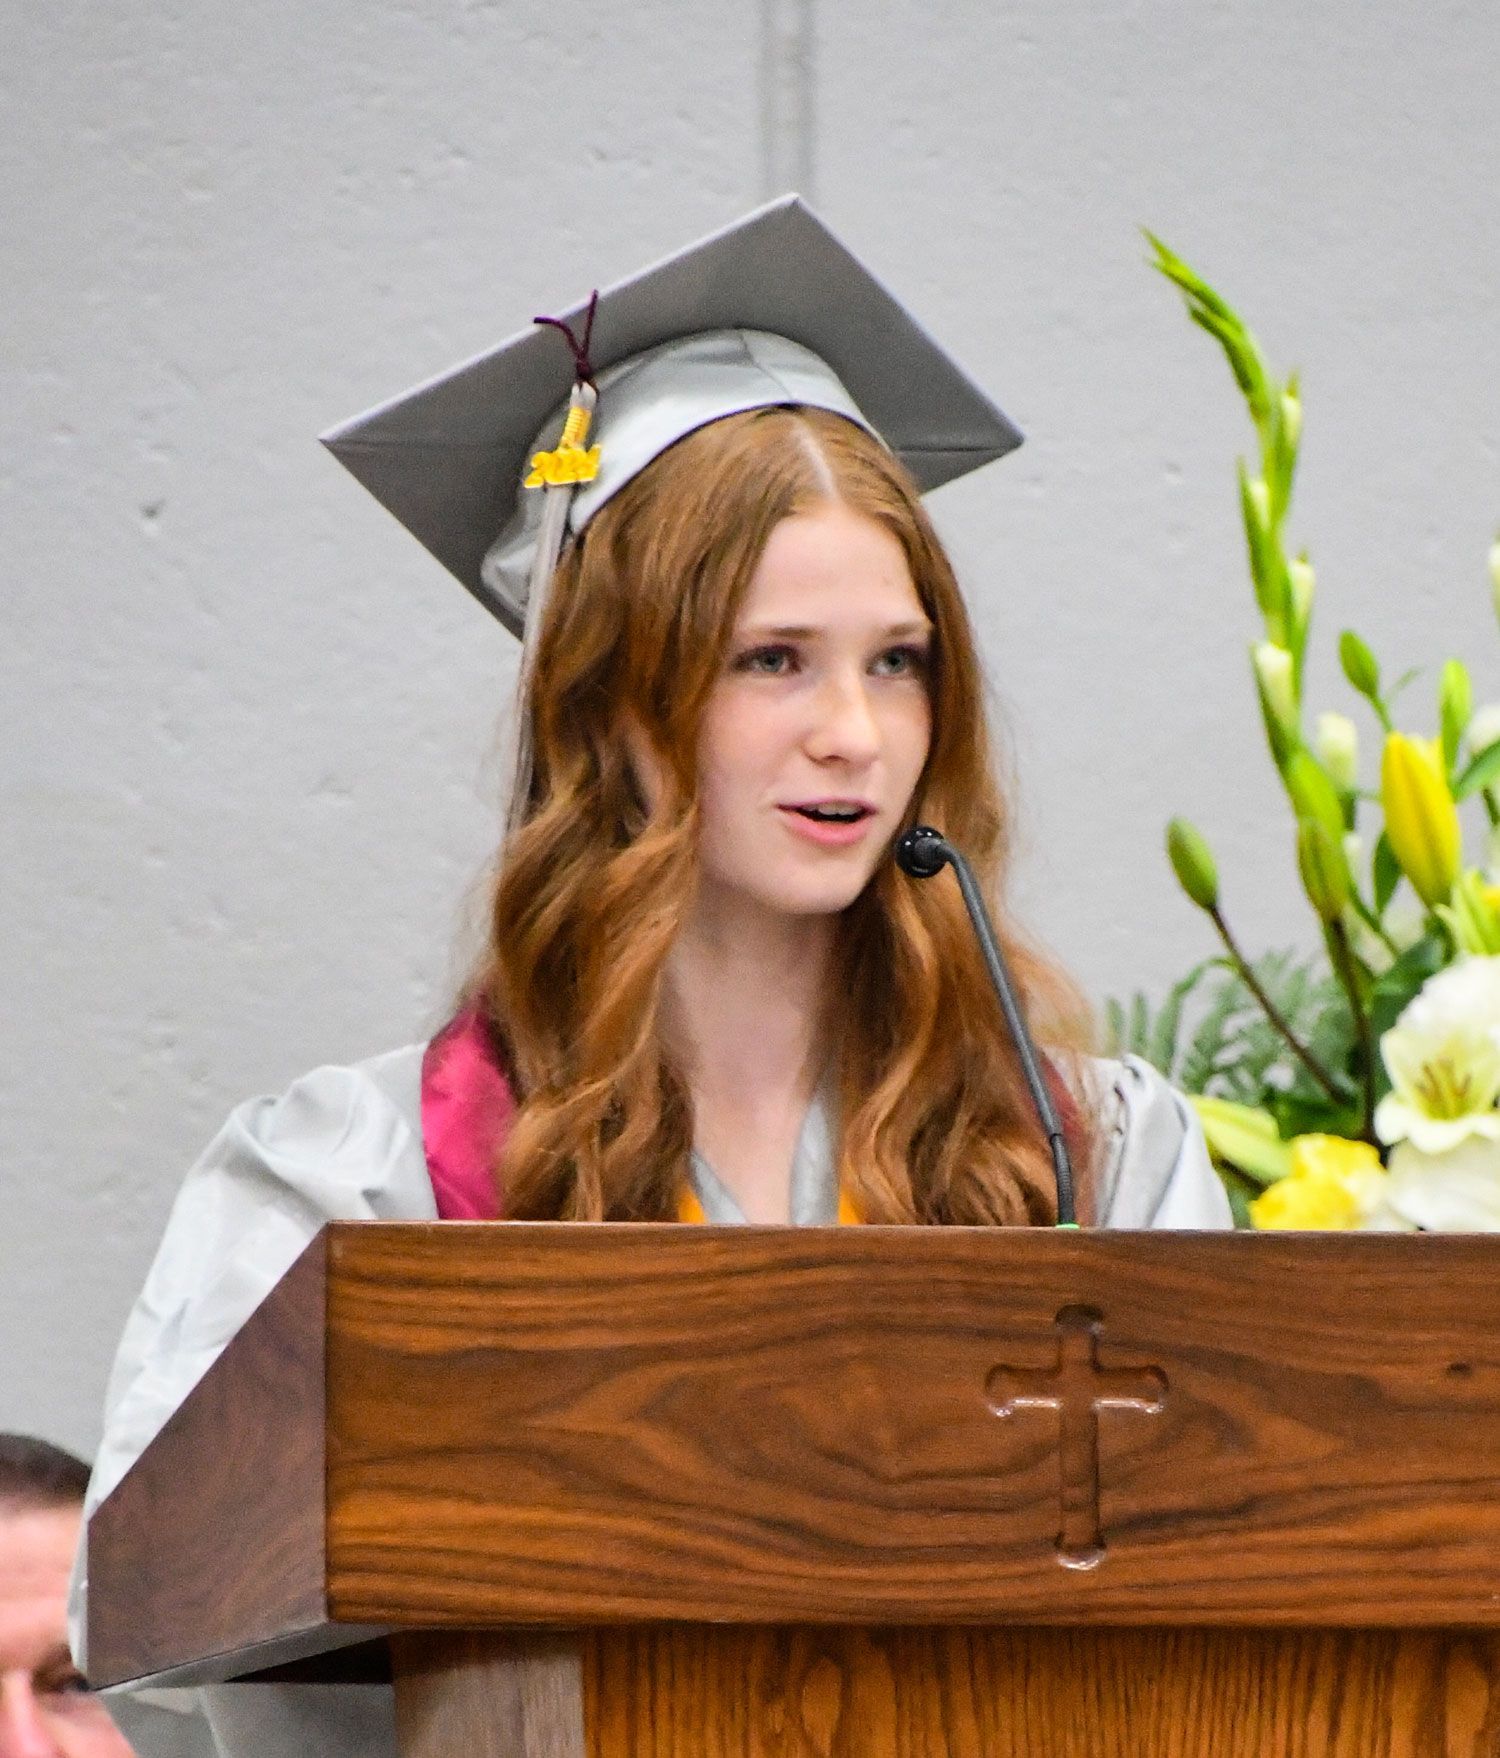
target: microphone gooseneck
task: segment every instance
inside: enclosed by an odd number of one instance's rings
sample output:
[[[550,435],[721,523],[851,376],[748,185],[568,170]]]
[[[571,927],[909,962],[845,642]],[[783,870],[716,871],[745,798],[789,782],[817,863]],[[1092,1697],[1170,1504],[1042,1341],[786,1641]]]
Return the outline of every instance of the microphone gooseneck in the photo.
[[[977,882],[967,861],[938,830],[921,824],[906,832],[897,843],[895,857],[899,868],[910,877],[924,881],[951,864],[1009,1030],[1041,1125],[1047,1138],[1055,1173],[1059,1227],[1076,1227],[1072,1164],[1061,1124],[1041,1068],[1037,1051],[1021,1012],[998,941]]]

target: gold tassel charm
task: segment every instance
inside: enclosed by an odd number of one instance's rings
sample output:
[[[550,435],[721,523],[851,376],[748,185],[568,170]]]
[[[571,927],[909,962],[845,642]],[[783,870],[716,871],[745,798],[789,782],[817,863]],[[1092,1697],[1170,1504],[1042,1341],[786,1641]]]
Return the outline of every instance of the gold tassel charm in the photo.
[[[555,450],[535,452],[524,485],[529,488],[569,486],[594,481],[599,471],[601,454],[599,445],[585,446],[592,420],[592,399],[579,396],[589,388],[581,384],[575,388],[561,438]]]

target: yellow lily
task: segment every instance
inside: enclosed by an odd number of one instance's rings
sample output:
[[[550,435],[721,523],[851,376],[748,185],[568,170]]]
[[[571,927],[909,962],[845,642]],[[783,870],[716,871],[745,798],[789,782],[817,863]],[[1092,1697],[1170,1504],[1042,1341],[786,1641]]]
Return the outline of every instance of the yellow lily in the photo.
[[[1447,781],[1441,756],[1432,743],[1394,731],[1387,737],[1382,758],[1381,787],[1387,837],[1400,868],[1428,908],[1446,901],[1460,872],[1461,832],[1457,809]]]
[[[1298,1136],[1289,1145],[1291,1172],[1250,1203],[1251,1222],[1258,1229],[1294,1229],[1347,1230],[1363,1226],[1381,1205],[1387,1177],[1376,1150],[1368,1144],[1320,1134]]]

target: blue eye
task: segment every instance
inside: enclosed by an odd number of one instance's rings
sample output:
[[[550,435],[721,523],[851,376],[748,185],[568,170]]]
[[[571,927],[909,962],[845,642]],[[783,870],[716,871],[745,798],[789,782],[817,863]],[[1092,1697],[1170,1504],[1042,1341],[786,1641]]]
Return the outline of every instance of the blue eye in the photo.
[[[737,657],[733,665],[734,671],[759,676],[785,676],[794,669],[796,661],[795,651],[787,645],[769,645],[751,649]]]
[[[879,677],[896,678],[923,675],[927,667],[928,655],[926,649],[911,645],[901,645],[885,650],[874,662],[872,668]]]

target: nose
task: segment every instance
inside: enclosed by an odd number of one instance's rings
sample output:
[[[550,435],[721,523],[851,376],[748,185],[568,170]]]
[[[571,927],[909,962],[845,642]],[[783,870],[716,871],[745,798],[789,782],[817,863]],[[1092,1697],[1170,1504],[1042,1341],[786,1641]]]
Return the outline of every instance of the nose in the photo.
[[[818,761],[841,761],[854,766],[869,764],[880,753],[881,735],[863,672],[857,670],[851,674],[838,673],[830,676],[816,694],[814,715],[806,739],[807,751]]]
[[[60,1758],[60,1749],[53,1739],[33,1689],[30,1675],[20,1672],[0,1673],[0,1758]]]

